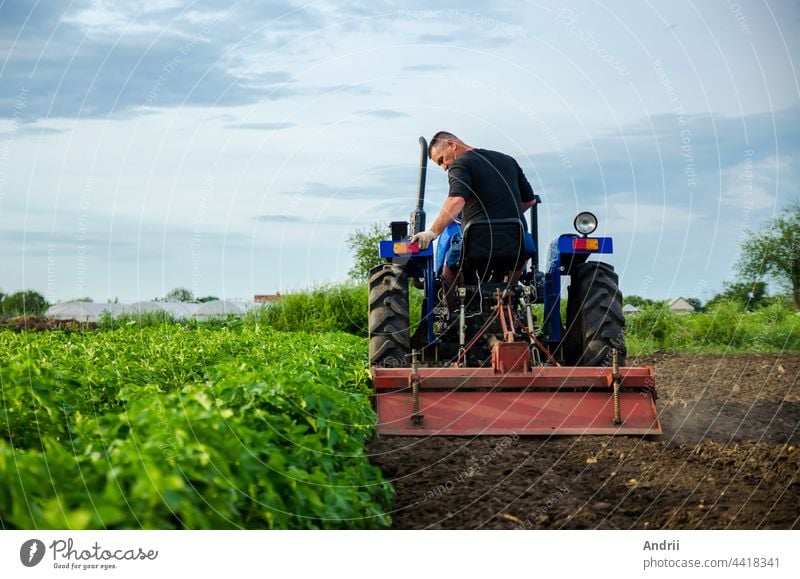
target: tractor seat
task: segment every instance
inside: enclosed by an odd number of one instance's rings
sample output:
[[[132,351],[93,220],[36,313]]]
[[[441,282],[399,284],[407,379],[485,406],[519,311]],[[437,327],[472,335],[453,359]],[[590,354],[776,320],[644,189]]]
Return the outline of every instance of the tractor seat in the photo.
[[[502,282],[505,276],[520,269],[528,258],[526,254],[525,241],[526,230],[523,222],[515,218],[472,221],[464,227],[461,255],[461,271],[466,281],[475,280],[475,273],[484,282]]]

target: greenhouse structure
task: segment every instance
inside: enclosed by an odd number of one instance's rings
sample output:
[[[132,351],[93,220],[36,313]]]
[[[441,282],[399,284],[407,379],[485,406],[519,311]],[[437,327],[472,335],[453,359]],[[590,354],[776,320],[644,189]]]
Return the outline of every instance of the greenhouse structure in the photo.
[[[214,300],[203,303],[174,302],[152,301],[141,301],[130,304],[108,303],[97,303],[81,301],[73,301],[54,304],[45,312],[44,316],[59,320],[72,320],[89,323],[97,323],[106,312],[116,319],[121,315],[146,315],[161,314],[177,319],[191,319],[202,321],[231,316],[241,316],[254,307],[252,303],[227,300]]]

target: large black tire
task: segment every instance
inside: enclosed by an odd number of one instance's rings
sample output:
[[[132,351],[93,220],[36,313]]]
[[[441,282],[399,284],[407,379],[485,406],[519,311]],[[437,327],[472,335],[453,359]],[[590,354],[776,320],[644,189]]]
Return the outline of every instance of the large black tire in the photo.
[[[386,367],[405,367],[410,365],[409,304],[408,278],[404,268],[396,264],[387,263],[376,266],[370,270],[369,283],[369,358],[371,366]]]
[[[612,347],[617,349],[619,366],[624,366],[626,362],[626,350],[624,329],[625,323],[622,307],[622,296],[618,286],[618,277],[611,265],[600,262],[586,262],[572,267],[567,306],[567,326],[562,349],[567,365],[582,366],[612,366]]]

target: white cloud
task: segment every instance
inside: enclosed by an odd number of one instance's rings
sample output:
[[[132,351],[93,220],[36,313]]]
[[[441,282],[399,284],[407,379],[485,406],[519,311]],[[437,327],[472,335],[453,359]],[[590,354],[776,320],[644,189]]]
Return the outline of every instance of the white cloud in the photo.
[[[786,157],[779,158],[774,156],[754,162],[752,156],[752,151],[747,151],[746,157],[743,162],[722,171],[722,179],[723,183],[720,200],[723,204],[740,208],[747,211],[774,207],[776,202],[776,194],[779,182],[790,167],[790,160]]]
[[[692,223],[698,222],[703,216],[693,211],[689,207],[637,202],[632,200],[632,195],[622,194],[609,196],[609,205],[608,218],[599,220],[601,227],[610,234],[617,235],[628,233],[646,233],[651,234],[670,230],[685,229]]]
[[[147,3],[143,6],[135,2],[121,2],[110,0],[92,0],[90,6],[64,17],[64,22],[75,25],[86,30],[88,34],[109,37],[115,37],[123,35],[134,35],[175,34],[180,35],[177,29],[169,25],[168,21],[162,22],[143,17],[143,13],[151,14],[175,7],[178,3],[170,2]],[[153,17],[159,16],[155,13]]]
[[[215,11],[202,11],[192,10],[186,12],[179,17],[180,20],[184,20],[194,25],[203,25],[229,19],[230,17],[230,11],[219,10]]]

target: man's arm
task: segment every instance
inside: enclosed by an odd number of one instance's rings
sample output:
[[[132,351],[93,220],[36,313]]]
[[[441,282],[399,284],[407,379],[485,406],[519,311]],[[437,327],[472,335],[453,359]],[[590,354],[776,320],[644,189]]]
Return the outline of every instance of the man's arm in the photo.
[[[454,221],[456,217],[460,214],[465,204],[465,198],[458,196],[449,196],[446,200],[439,214],[433,224],[429,229],[434,232],[437,237],[446,229],[448,225]]]
[[[520,192],[521,202],[521,210],[524,212],[536,203],[533,189],[521,168],[517,162],[517,171],[518,187]]]
[[[425,231],[417,233],[411,238],[411,242],[418,242],[420,249],[427,249],[433,240],[441,234],[446,228],[456,218],[463,208],[466,202],[466,198],[472,194],[471,183],[471,176],[468,168],[460,157],[452,163],[448,171],[449,191],[448,196],[439,214],[431,227]]]
[[[425,231],[418,233],[411,237],[411,242],[418,242],[420,249],[427,249],[433,240],[437,238],[458,215],[465,205],[465,198],[458,196],[448,196],[439,214],[431,227]]]

